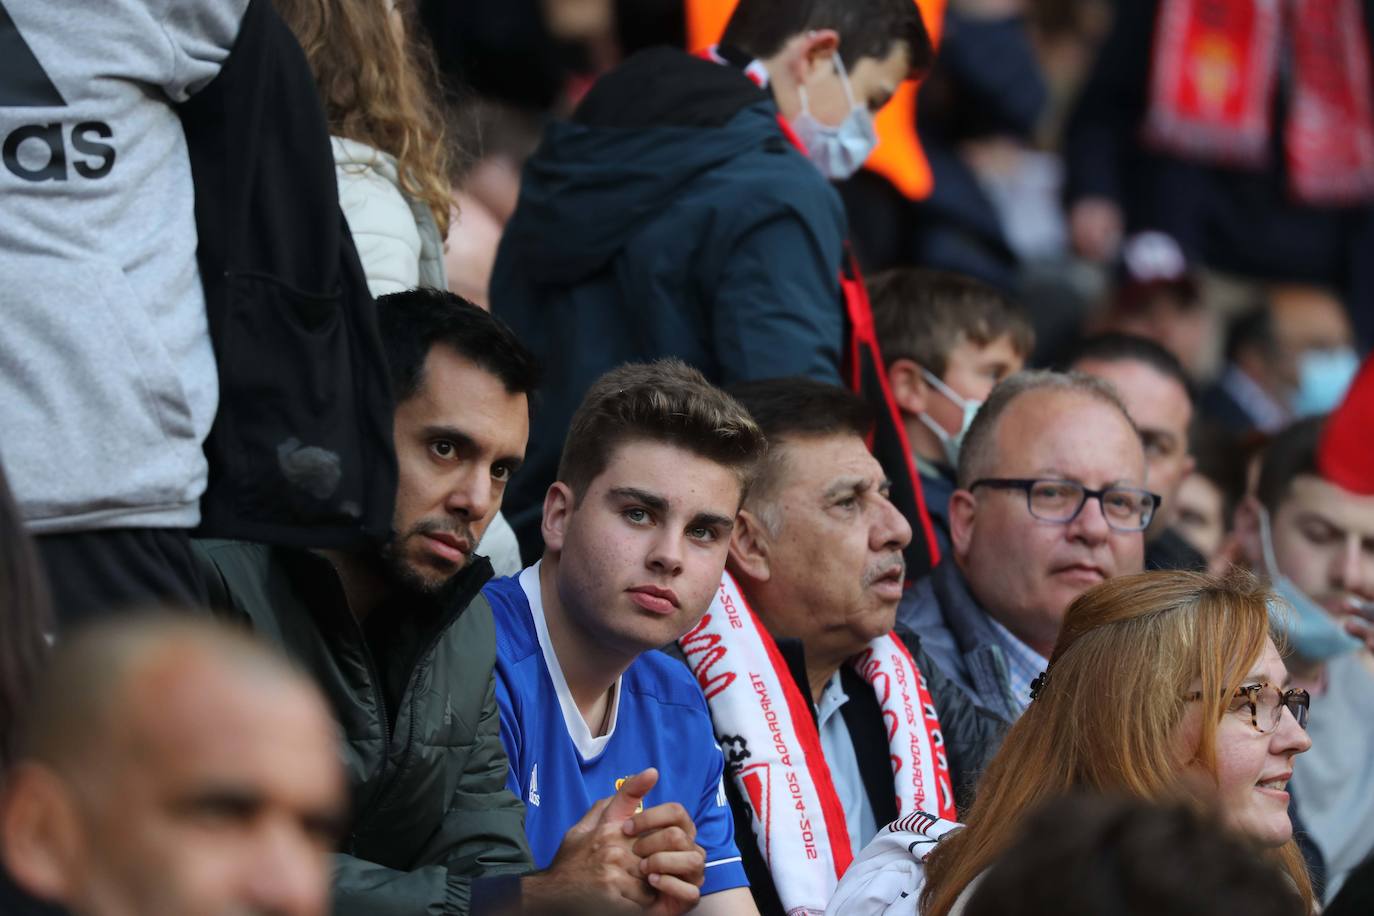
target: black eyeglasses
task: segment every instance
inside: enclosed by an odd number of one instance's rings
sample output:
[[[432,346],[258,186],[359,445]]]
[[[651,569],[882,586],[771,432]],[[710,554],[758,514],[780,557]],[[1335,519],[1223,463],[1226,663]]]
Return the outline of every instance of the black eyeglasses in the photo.
[[[1114,486],[1099,490],[1090,489],[1074,481],[1055,479],[982,478],[971,484],[970,491],[979,487],[1025,491],[1029,513],[1036,519],[1066,525],[1076,519],[1089,498],[1098,499],[1106,523],[1115,530],[1125,532],[1141,531],[1148,527],[1163,498],[1144,489],[1122,486]]]
[[[1295,688],[1284,691],[1266,682],[1240,686],[1232,696],[1231,712],[1248,711],[1252,726],[1261,734],[1269,734],[1276,730],[1281,720],[1283,709],[1288,708],[1301,728],[1306,729],[1311,695],[1306,690]],[[1186,701],[1193,702],[1201,699],[1202,693],[1197,691],[1183,697]]]

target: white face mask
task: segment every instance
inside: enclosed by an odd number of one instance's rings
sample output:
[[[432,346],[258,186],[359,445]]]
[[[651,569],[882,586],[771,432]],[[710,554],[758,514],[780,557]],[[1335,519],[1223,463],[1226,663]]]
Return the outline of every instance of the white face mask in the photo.
[[[851,85],[838,51],[834,55],[835,68],[841,80],[850,110],[844,121],[838,126],[824,125],[810,113],[805,86],[798,86],[802,110],[791,122],[792,127],[807,150],[808,156],[820,171],[832,180],[843,180],[852,176],[865,162],[877,144],[878,139],[872,115],[866,107],[855,103]]]
[[[927,413],[918,414],[918,419],[933,432],[941,443],[950,467],[957,468],[962,441],[984,401],[963,398],[930,371],[922,367],[921,372],[927,382],[962,411],[961,425],[957,433],[952,435],[945,430]]]

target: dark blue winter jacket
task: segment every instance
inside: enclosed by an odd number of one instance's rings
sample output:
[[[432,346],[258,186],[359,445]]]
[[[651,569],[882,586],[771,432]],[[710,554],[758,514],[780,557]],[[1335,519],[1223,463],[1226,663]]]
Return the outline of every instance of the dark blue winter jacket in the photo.
[[[839,282],[846,223],[837,193],[783,133],[772,97],[737,70],[666,48],[641,52],[598,81],[571,121],[552,124],[525,170],[519,203],[501,243],[491,285],[492,308],[533,350],[546,370],[525,464],[508,491],[504,507],[528,559],[538,555],[539,508],[555,471],[571,416],[594,379],[623,362],[678,356],[719,384],[797,374],[839,383],[845,321]]]

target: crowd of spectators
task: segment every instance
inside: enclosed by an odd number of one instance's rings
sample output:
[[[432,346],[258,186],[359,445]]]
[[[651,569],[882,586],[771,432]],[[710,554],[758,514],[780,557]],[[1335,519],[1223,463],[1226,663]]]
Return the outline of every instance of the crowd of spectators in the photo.
[[[500,913],[914,914],[1365,913],[1374,885],[1374,359],[1374,190],[1374,0],[116,0],[82,5],[0,2],[0,313],[0,784],[0,912],[17,916],[424,916]]]

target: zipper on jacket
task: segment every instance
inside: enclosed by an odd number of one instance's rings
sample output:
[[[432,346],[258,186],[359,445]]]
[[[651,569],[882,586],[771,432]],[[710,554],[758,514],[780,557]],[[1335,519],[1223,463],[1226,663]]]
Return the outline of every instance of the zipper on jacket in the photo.
[[[409,714],[409,723],[406,742],[407,756],[393,773],[390,782],[381,786],[368,808],[369,814],[390,799],[400,782],[399,776],[406,768],[414,741],[416,713],[416,689],[420,676],[427,667],[427,662],[444,635],[456,620],[456,616],[441,628],[433,641],[422,654],[408,681],[405,695]],[[388,738],[388,751],[391,746]]]

